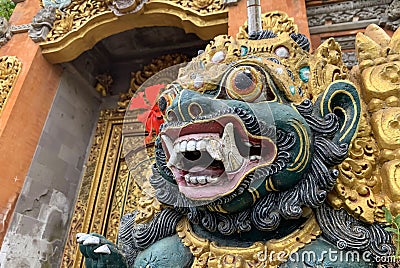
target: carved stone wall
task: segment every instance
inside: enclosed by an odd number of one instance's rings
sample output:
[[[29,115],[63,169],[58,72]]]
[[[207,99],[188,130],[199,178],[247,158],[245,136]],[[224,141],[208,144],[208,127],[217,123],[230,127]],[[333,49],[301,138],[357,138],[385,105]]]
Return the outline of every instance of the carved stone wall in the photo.
[[[61,260],[61,256],[72,208],[79,182],[86,158],[86,152],[94,124],[98,117],[99,102],[90,86],[69,71],[65,71],[56,94],[53,104],[48,116],[22,190],[15,208],[13,219],[7,232],[0,252],[0,267],[57,267]]]
[[[361,1],[311,1],[306,1],[307,9],[307,13],[308,21],[313,47],[316,47],[330,37],[334,36],[335,40],[340,44],[344,53],[343,57],[346,65],[350,68],[358,63],[357,62],[354,51],[355,47],[355,37],[357,32],[362,30],[372,23],[379,24],[386,15],[389,5],[395,1],[391,0]]]
[[[307,13],[310,30],[311,33],[323,32],[327,32],[327,30],[323,28],[332,29],[336,29],[340,28],[344,31],[344,28],[351,29],[349,28],[356,29],[366,27],[358,25],[366,25],[379,22],[379,20],[385,13],[387,7],[393,0],[376,0],[374,1],[346,1],[327,4],[309,7],[307,9]]]

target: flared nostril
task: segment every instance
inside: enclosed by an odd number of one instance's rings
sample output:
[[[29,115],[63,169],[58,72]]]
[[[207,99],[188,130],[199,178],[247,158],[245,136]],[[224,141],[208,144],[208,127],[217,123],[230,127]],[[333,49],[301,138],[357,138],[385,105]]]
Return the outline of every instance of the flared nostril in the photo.
[[[193,118],[195,118],[202,115],[203,113],[202,107],[197,103],[193,102],[194,103],[190,103],[189,107],[188,105],[188,109],[189,115]]]
[[[165,97],[163,96],[161,97],[160,98],[158,102],[158,106],[160,110],[164,115],[168,104],[168,103]]]
[[[173,110],[169,110],[167,113],[167,120],[170,122],[178,121],[178,118],[176,114]]]

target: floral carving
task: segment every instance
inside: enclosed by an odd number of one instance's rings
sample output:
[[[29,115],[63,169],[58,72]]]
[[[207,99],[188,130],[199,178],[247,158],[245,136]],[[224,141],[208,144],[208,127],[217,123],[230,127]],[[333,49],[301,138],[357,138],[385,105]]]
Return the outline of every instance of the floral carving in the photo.
[[[387,66],[384,66],[386,67],[382,70],[381,75],[382,78],[388,80],[392,83],[399,83],[400,81],[400,68],[396,65],[391,65]]]
[[[224,9],[225,8],[224,1],[222,0],[196,0],[192,1],[186,0],[174,0],[171,2],[174,2],[184,7],[192,9],[196,11],[204,14],[210,12],[220,11]]]
[[[0,115],[4,107],[17,79],[17,78],[23,64],[15,57],[9,56],[5,56],[0,58]]]

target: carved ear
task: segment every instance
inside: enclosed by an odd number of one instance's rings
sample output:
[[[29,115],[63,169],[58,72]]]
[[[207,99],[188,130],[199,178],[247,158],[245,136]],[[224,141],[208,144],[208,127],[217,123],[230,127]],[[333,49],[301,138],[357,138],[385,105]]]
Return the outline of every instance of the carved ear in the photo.
[[[324,116],[329,113],[333,113],[339,118],[339,129],[332,140],[337,143],[346,143],[349,145],[357,132],[359,120],[360,120],[361,108],[360,98],[355,86],[348,81],[342,80],[337,80],[329,85],[318,101],[320,106],[321,115]]]

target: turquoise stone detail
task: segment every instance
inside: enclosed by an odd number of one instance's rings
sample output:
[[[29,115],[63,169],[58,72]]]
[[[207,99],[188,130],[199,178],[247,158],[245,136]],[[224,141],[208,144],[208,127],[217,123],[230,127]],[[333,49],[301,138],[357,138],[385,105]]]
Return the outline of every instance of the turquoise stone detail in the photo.
[[[290,86],[289,87],[290,91],[292,95],[295,95],[296,91],[294,86],[292,85]]]
[[[248,52],[248,47],[244,46],[241,46],[240,50],[241,48],[241,56],[246,56]]]
[[[303,66],[305,67],[301,67],[299,71],[299,75],[301,80],[306,83],[309,81],[310,71],[310,67],[308,66]]]

